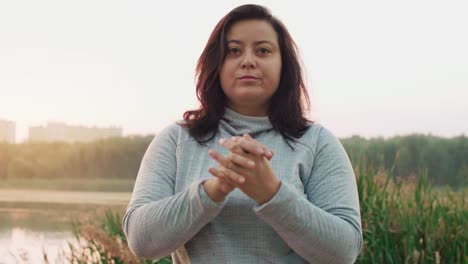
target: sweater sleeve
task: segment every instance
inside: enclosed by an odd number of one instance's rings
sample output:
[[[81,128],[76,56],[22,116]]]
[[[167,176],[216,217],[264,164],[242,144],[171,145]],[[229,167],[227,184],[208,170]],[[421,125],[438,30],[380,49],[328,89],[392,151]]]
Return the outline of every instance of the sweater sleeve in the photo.
[[[295,191],[293,187],[283,181],[278,191],[272,199],[263,205],[254,207],[256,215],[275,229],[275,230],[295,252],[309,262],[316,263],[353,263],[356,259],[361,248],[362,240],[362,234],[359,201],[354,173],[350,162],[345,150],[337,138],[330,132],[322,127],[320,132],[310,177],[305,184],[305,190],[307,197]]]
[[[178,125],[173,124],[162,131],[154,138],[144,155],[136,180],[132,196],[123,219],[123,229],[127,239],[129,247],[135,255],[147,258],[161,258],[167,256],[190,240],[200,229],[214,218],[220,212],[226,201],[218,203],[211,200],[204,191],[201,180],[194,182],[181,192],[175,193],[174,188],[177,164],[176,154],[177,146]]]

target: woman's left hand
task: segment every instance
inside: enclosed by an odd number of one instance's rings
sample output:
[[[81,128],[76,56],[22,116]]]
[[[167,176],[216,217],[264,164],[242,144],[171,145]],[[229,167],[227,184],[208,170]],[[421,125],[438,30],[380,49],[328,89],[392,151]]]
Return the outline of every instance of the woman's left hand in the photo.
[[[246,151],[244,151],[245,146],[256,146],[261,147],[260,143],[256,141],[247,134],[242,137],[234,137],[219,141],[222,146],[230,151],[229,155],[226,157],[219,153],[211,149],[208,154],[221,165],[216,169],[210,168],[209,172],[216,177],[224,179],[229,181],[254,200],[260,205],[269,201],[275,195],[279,188],[281,183],[277,176],[273,173],[269,160],[262,154]],[[241,177],[245,179],[244,183],[239,180]],[[248,163],[248,161],[253,161],[254,165]]]

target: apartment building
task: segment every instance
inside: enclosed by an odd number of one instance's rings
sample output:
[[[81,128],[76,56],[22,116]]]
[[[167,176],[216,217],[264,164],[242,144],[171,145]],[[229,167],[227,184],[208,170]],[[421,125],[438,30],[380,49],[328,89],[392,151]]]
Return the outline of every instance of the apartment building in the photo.
[[[77,142],[87,142],[105,138],[114,137],[122,137],[123,133],[122,128],[118,127],[114,127],[106,128],[95,127],[75,126],[60,122],[50,122],[45,126],[34,126],[29,128],[29,141],[54,141]]]
[[[16,143],[15,142],[16,138],[15,137],[16,124],[15,123],[11,121],[5,120],[0,119],[0,142]]]

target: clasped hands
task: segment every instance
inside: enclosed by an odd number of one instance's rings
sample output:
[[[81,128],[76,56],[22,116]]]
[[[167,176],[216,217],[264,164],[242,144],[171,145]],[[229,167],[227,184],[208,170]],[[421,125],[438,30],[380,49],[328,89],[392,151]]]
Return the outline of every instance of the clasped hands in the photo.
[[[219,163],[218,168],[209,168],[209,173],[216,177],[204,182],[204,188],[210,198],[217,202],[221,201],[232,191],[237,187],[248,196],[254,200],[260,205],[267,202],[275,195],[279,188],[281,183],[277,176],[274,174],[269,161],[273,156],[273,152],[265,146],[255,140],[246,133],[242,137],[236,136],[229,139],[220,139],[219,144],[230,151],[228,155],[224,156],[211,148],[208,152],[209,156]]]

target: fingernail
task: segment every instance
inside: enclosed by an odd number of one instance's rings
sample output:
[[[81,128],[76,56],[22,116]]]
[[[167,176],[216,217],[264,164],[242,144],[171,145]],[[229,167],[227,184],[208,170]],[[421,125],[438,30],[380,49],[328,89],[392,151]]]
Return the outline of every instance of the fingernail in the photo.
[[[252,167],[256,165],[255,164],[253,161],[248,161],[248,165]]]
[[[241,183],[245,182],[245,178],[243,177],[239,177],[238,181]]]
[[[223,144],[225,141],[224,137],[223,139],[222,137],[219,141],[219,144]]]
[[[259,154],[263,154],[264,152],[262,148],[257,148],[257,153]]]

